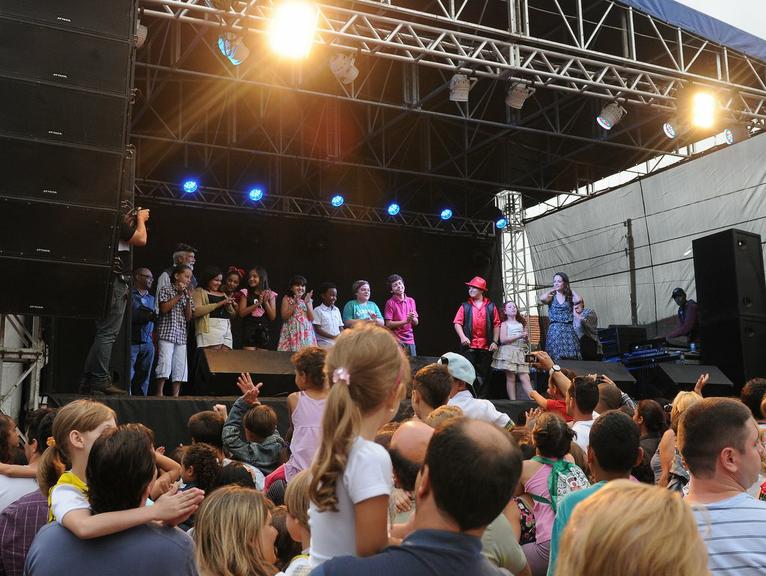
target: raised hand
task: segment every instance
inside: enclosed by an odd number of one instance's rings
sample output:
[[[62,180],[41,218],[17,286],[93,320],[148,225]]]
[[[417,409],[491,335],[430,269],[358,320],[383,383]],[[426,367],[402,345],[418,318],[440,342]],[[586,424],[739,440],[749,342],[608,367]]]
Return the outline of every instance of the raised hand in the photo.
[[[244,401],[251,405],[259,404],[258,397],[263,383],[254,384],[249,373],[241,373],[237,381],[237,385],[242,393]]]
[[[695,386],[694,391],[701,396],[703,390],[709,379],[709,373],[704,373],[699,376]]]

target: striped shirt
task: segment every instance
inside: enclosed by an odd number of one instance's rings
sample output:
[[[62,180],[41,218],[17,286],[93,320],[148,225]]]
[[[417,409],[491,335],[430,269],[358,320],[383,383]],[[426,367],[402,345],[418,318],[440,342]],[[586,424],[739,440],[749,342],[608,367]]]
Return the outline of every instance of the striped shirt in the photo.
[[[745,492],[734,497],[706,505],[693,505],[698,527],[708,550],[708,563],[712,576],[723,575],[750,576],[766,574],[766,502],[757,500]]]

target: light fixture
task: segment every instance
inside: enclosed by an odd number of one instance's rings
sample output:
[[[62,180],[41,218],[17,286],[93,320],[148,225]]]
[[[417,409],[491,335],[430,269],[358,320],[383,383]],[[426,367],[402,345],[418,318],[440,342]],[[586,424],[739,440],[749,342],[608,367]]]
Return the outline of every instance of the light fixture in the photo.
[[[400,206],[395,202],[390,203],[387,208],[387,213],[391,216],[396,216],[400,211]]]
[[[732,123],[723,130],[723,135],[726,143],[730,145],[744,140],[750,138],[750,133],[747,125],[738,123]]]
[[[453,214],[452,210],[448,208],[446,208],[441,211],[440,216],[441,219],[446,221],[452,218]]]
[[[299,0],[287,0],[277,6],[272,14],[269,29],[269,39],[272,50],[281,56],[294,59],[302,59],[307,57],[313,44],[318,14],[318,9],[314,4]]]
[[[193,193],[197,191],[199,186],[197,180],[190,179],[183,182],[182,186],[184,193]]]
[[[449,100],[456,102],[467,102],[469,97],[469,92],[477,80],[476,78],[470,78],[464,74],[454,74],[449,83]]]
[[[344,84],[351,84],[355,80],[359,73],[359,69],[354,64],[355,58],[352,54],[337,53],[331,57],[329,64],[330,69],[338,81]]]
[[[527,98],[535,93],[535,88],[527,85],[521,82],[515,82],[509,86],[505,100],[506,105],[514,109],[521,110]]]
[[[625,109],[616,102],[612,102],[603,107],[600,114],[597,116],[596,120],[599,125],[606,130],[610,130],[617,124],[618,124],[627,113]]]
[[[495,227],[500,230],[507,228],[508,224],[508,220],[505,216],[498,218],[495,222]]]
[[[691,122],[693,126],[700,128],[710,128],[715,124],[718,106],[718,102],[712,93],[704,91],[699,91],[693,94],[691,102]]]
[[[331,205],[336,208],[340,207],[344,204],[345,200],[343,196],[339,194],[335,194],[331,199]]]
[[[263,190],[259,187],[255,187],[250,190],[248,194],[250,201],[257,202],[262,200],[264,196]]]
[[[139,19],[137,22],[137,26],[135,40],[135,45],[138,50],[145,44],[148,36],[148,28],[144,25],[141,24]]]
[[[218,37],[217,45],[221,53],[228,58],[233,65],[237,66],[243,62],[249,55],[249,50],[240,36],[232,32],[224,32]]]

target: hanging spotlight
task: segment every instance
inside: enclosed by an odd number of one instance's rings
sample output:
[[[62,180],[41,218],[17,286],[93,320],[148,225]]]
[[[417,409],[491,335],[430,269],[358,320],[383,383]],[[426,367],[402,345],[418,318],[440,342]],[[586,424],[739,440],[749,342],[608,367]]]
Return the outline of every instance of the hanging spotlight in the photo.
[[[508,219],[505,217],[500,217],[495,221],[495,225],[497,229],[502,230],[508,227]]]
[[[295,59],[302,59],[307,57],[313,44],[318,14],[318,9],[314,4],[299,0],[287,0],[275,8],[270,23],[269,36],[271,48],[278,54],[284,57]]]
[[[448,208],[446,208],[441,211],[440,216],[441,219],[446,221],[452,218],[453,214],[452,210]]]
[[[231,32],[224,32],[219,37],[217,43],[219,49],[222,54],[228,58],[233,65],[237,66],[243,62],[249,55],[249,50],[241,37]]]
[[[342,53],[337,53],[331,57],[329,64],[330,69],[338,81],[344,84],[351,84],[355,80],[359,73],[359,69],[354,65],[355,59],[353,55]]]
[[[700,128],[710,128],[715,124],[718,105],[718,103],[713,93],[702,91],[694,93],[691,102],[691,122],[693,126]]]
[[[148,28],[140,23],[140,19],[137,23],[137,26],[135,40],[135,45],[137,49],[140,49],[145,43],[147,39],[148,33]]]
[[[248,194],[250,201],[257,202],[262,200],[264,196],[264,193],[262,189],[258,187],[251,189]]]
[[[387,211],[390,216],[396,216],[400,211],[400,206],[395,202],[392,203],[387,206]]]
[[[535,87],[528,86],[521,82],[516,82],[509,86],[505,100],[506,105],[514,109],[521,110],[526,100],[536,92]]]
[[[344,204],[345,200],[343,196],[339,194],[337,194],[331,198],[331,205],[336,208],[340,207]]]
[[[732,123],[723,130],[723,133],[726,143],[730,145],[744,140],[749,138],[750,134],[747,125],[735,123]]]
[[[618,124],[627,113],[627,111],[616,102],[611,102],[605,106],[597,117],[596,120],[599,125],[606,130],[610,130],[617,124]]]
[[[199,186],[197,181],[193,179],[190,179],[183,182],[182,186],[184,193],[193,193],[197,191]]]
[[[474,78],[470,78],[464,74],[454,74],[449,83],[449,100],[456,102],[468,102],[469,92],[478,79]]]

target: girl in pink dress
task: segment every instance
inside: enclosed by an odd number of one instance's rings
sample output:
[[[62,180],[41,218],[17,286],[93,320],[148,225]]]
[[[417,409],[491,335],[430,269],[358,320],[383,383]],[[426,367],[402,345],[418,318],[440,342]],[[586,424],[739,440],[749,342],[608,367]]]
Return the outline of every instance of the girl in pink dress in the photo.
[[[306,280],[304,276],[297,275],[292,278],[288,292],[282,299],[281,312],[283,323],[277,350],[295,352],[307,346],[316,346],[317,342],[313,327],[313,306],[312,299],[313,291],[306,293]]]

